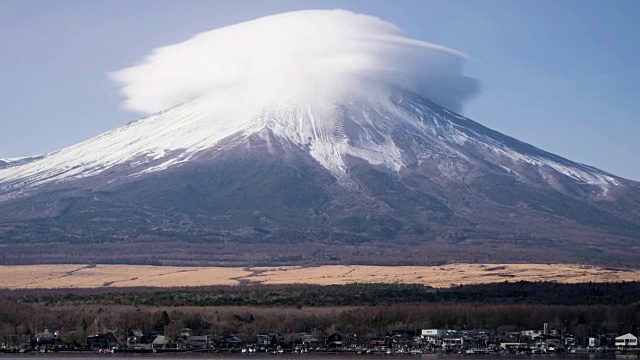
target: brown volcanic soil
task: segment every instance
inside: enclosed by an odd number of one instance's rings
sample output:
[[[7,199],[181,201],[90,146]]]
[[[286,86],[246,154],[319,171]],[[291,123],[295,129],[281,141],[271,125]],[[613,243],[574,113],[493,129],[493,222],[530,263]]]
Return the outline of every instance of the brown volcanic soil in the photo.
[[[449,264],[441,266],[388,266],[332,265],[313,267],[295,267],[291,266],[277,267],[189,267],[129,265],[36,265],[0,266],[0,288],[10,289],[128,287],[164,287],[220,285],[238,285],[250,283],[273,284],[316,284],[320,285],[358,283],[404,283],[421,284],[437,287],[445,287],[461,284],[480,284],[507,281],[556,281],[562,283],[640,281],[640,270],[630,270],[579,265],[557,264]]]

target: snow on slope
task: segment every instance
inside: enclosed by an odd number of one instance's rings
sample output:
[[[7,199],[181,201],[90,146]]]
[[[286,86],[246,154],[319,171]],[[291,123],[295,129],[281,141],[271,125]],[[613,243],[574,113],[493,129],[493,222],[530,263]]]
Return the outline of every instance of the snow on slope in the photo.
[[[440,120],[435,120],[436,124],[448,124],[444,127],[451,127],[448,131],[451,138],[458,142],[472,140],[476,146],[485,147],[493,152],[509,158],[516,162],[525,163],[541,168],[547,166],[568,177],[581,183],[599,186],[606,191],[612,185],[620,185],[614,176],[599,169],[586,165],[574,162],[534,147],[530,145],[483,127],[467,118],[443,108],[443,112],[448,115],[444,117],[432,112],[426,104],[414,104],[417,108],[418,113],[422,112]]]
[[[344,137],[337,139],[334,135],[338,119],[336,107],[331,104],[318,105],[302,101],[297,103],[263,106],[257,106],[251,101],[238,101],[240,97],[230,94],[226,97],[213,99],[206,97],[187,103],[134,122],[78,144],[44,156],[39,160],[19,166],[15,166],[0,170],[0,189],[5,191],[14,188],[32,187],[51,182],[66,181],[97,175],[117,165],[123,165],[140,169],[139,173],[161,170],[188,160],[196,153],[212,148],[221,140],[231,135],[240,133],[247,136],[269,127],[277,136],[309,149],[312,156],[337,176],[345,172],[341,156],[347,153],[362,157],[375,164],[390,164],[398,170],[401,163],[399,152],[390,140],[379,145],[363,140],[360,147],[356,149],[349,147]],[[148,168],[146,164],[159,160],[160,164]]]
[[[396,141],[392,135],[402,132],[419,137],[429,144],[428,150],[424,145],[413,145],[414,149],[436,157],[450,156],[466,159],[464,148],[471,146],[486,152],[510,158],[515,162],[541,167],[546,166],[581,183],[597,185],[604,190],[618,183],[614,177],[602,171],[549,154],[525,144],[521,150],[474,122],[451,112],[435,111],[431,103],[417,101],[377,87],[377,90],[359,94],[335,103],[322,103],[300,99],[277,105],[258,105],[248,99],[237,101],[243,97],[233,93],[221,98],[204,97],[131,123],[86,141],[23,164],[0,169],[0,191],[22,190],[54,182],[69,181],[100,174],[119,165],[124,165],[133,171],[133,176],[165,169],[190,160],[202,150],[226,151],[218,146],[222,140],[232,135],[250,136],[268,128],[282,142],[289,142],[303,149],[345,185],[349,182],[345,156],[350,155],[397,172],[408,163],[403,154],[407,145]],[[434,155],[432,148],[441,149]]]

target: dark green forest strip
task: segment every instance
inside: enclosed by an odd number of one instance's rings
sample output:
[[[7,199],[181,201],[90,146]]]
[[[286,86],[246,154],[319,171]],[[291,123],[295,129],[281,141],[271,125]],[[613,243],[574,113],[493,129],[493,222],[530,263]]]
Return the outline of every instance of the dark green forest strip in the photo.
[[[501,304],[591,305],[624,305],[640,303],[640,282],[562,284],[547,282],[505,282],[501,283],[459,286],[443,289],[437,289],[421,285],[399,284],[358,284],[321,286],[317,285],[279,285],[275,286],[261,285],[174,288],[167,289],[147,288],[69,289],[35,290],[0,290],[0,301],[7,303],[21,303],[42,304],[50,306],[75,305],[121,305],[144,306],[259,306],[272,307],[277,306],[292,307],[365,306],[379,306],[403,304],[458,303]]]

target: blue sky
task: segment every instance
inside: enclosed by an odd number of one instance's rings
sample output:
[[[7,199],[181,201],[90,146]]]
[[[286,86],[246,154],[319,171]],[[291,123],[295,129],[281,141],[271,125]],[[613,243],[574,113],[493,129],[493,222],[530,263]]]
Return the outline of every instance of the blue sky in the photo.
[[[640,23],[635,20],[640,10],[640,1],[545,0],[327,1],[248,1],[152,0],[68,1],[2,0],[0,6],[0,158],[32,155],[52,151],[81,141],[135,119],[140,115],[120,109],[122,98],[107,73],[132,65],[154,48],[182,41],[197,33],[271,14],[300,9],[341,8],[377,16],[402,28],[412,37],[457,49],[472,56],[465,73],[482,81],[482,93],[466,105],[464,114],[487,126],[562,156],[598,167],[624,177],[640,180],[640,90],[640,72],[635,68],[640,62]]]

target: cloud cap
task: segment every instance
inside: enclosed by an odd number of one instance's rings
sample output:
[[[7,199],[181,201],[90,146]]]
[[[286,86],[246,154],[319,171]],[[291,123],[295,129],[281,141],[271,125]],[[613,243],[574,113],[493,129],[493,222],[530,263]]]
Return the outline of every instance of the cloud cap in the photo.
[[[184,42],[157,48],[137,65],[114,72],[111,77],[122,86],[121,93],[125,98],[124,109],[150,114],[201,97],[233,93],[248,97],[258,102],[271,103],[303,97],[311,99],[320,98],[329,100],[359,90],[363,80],[386,83],[414,92],[455,111],[460,111],[464,102],[479,92],[479,82],[462,74],[463,66],[468,57],[457,50],[406,37],[402,31],[394,25],[374,17],[343,10],[304,10],[274,15],[202,33]]]

